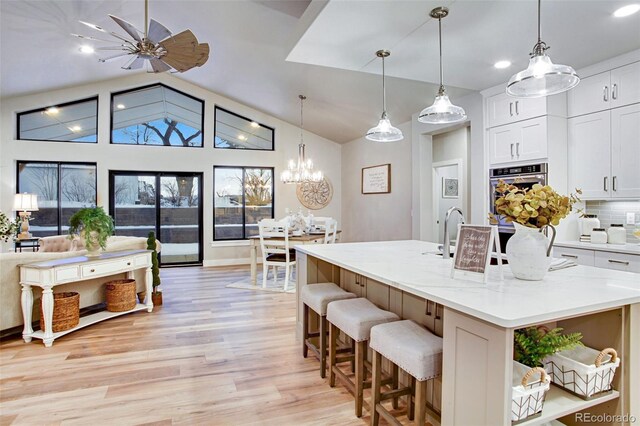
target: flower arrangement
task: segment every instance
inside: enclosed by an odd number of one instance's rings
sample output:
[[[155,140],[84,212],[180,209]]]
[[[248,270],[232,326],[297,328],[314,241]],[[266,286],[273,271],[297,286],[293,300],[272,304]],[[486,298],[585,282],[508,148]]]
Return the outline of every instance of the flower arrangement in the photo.
[[[15,236],[19,228],[20,220],[17,216],[13,221],[4,213],[0,211],[0,240],[6,242]]]
[[[505,217],[507,222],[514,222],[530,228],[541,228],[547,225],[558,225],[560,220],[566,217],[572,210],[573,204],[580,200],[576,194],[565,196],[558,194],[553,188],[548,185],[535,184],[529,189],[523,189],[513,184],[508,184],[501,179],[496,187],[496,192],[501,195],[495,202],[497,215]],[[490,213],[490,220],[494,223],[498,222],[496,216]],[[577,189],[577,194],[582,194],[581,190]]]

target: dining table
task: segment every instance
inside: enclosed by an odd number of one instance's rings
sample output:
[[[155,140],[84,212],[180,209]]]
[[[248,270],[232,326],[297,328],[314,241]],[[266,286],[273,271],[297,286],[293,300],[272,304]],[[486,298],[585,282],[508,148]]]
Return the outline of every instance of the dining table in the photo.
[[[260,245],[260,236],[258,235],[248,237],[250,244],[250,254],[251,276],[251,285],[257,285],[257,274],[258,252]],[[313,233],[304,233],[300,236],[290,235],[288,239],[292,246],[295,245],[318,244],[324,243],[325,235],[324,230],[323,232]],[[338,241],[342,230],[336,230],[336,241]],[[280,237],[272,239],[282,240],[285,238]]]

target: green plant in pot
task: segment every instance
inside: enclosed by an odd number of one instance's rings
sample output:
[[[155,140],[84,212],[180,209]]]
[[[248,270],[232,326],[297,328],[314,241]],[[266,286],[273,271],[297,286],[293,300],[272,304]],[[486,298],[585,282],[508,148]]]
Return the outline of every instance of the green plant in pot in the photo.
[[[154,231],[150,231],[148,235],[147,244],[147,250],[153,250],[151,255],[152,257],[152,285],[153,289],[152,294],[152,299],[154,306],[162,305],[162,292],[158,288],[161,283],[159,272],[159,267],[158,254],[156,249],[157,247],[157,242]]]
[[[555,328],[550,330],[543,326],[539,327],[530,327],[514,331],[514,359],[519,362],[530,367],[543,367],[543,359],[548,356],[560,351],[571,349],[577,346],[583,346],[581,341],[582,337],[581,333],[562,334],[563,328]]]
[[[106,244],[108,237],[112,235],[114,231],[114,223],[112,218],[106,213],[102,207],[94,207],[92,208],[83,208],[72,215],[69,221],[69,231],[70,237],[79,236],[84,241],[85,247],[88,251],[87,256],[96,256],[100,254],[100,250],[106,249]]]

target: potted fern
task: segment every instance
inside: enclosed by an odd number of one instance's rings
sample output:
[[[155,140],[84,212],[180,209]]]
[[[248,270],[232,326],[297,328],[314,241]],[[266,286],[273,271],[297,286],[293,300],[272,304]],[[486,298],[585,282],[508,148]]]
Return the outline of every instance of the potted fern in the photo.
[[[543,359],[560,351],[571,349],[577,346],[583,346],[581,341],[582,337],[581,333],[562,334],[563,328],[555,328],[550,330],[543,326],[541,327],[530,327],[514,331],[514,359],[523,364],[530,367],[543,367]]]
[[[112,218],[106,213],[102,207],[95,207],[91,208],[82,208],[70,217],[69,226],[70,239],[77,235],[84,241],[85,246],[88,251],[87,256],[98,256],[101,250],[106,249],[106,244],[108,237],[112,235],[114,231],[114,223]]]

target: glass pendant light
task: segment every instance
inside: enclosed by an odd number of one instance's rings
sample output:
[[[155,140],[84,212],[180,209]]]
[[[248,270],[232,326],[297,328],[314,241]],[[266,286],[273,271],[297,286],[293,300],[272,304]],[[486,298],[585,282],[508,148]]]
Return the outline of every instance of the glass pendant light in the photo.
[[[530,54],[530,61],[527,69],[512,76],[508,83],[506,90],[507,94],[515,97],[530,98],[542,97],[560,93],[570,90],[579,83],[580,78],[572,67],[564,65],[553,64],[546,52],[550,47],[545,44],[541,39],[541,0],[538,0],[538,40]]]
[[[288,168],[281,173],[280,178],[281,182],[288,184],[299,184],[305,182],[319,182],[323,180],[323,173],[318,170],[314,170],[312,160],[305,157],[305,145],[303,139],[303,102],[307,97],[303,95],[299,95],[300,103],[300,142],[298,146],[298,156],[297,161],[293,159],[289,160],[288,164]]]
[[[438,19],[439,31],[439,44],[440,66],[440,84],[438,92],[434,102],[432,105],[422,110],[419,116],[418,121],[431,124],[438,124],[453,123],[466,120],[467,116],[463,108],[453,105],[450,101],[443,84],[442,48],[441,31],[441,19],[445,17],[450,13],[447,7],[437,7],[430,12],[431,18]]]
[[[390,55],[390,51],[386,50],[378,50],[375,55],[382,59],[382,75],[383,109],[382,115],[378,125],[368,130],[365,138],[372,141],[381,142],[393,142],[403,140],[403,135],[401,130],[392,126],[388,117],[386,110],[386,98],[385,75],[384,59]]]

